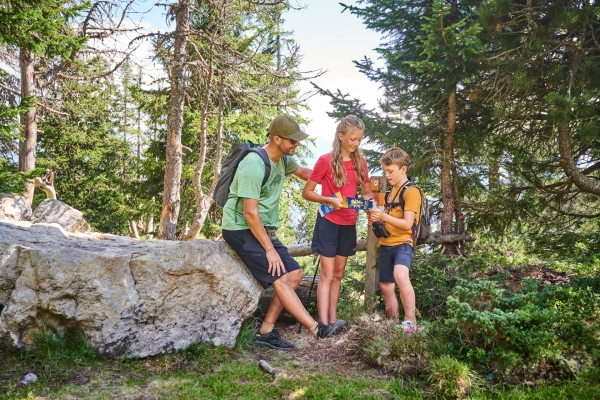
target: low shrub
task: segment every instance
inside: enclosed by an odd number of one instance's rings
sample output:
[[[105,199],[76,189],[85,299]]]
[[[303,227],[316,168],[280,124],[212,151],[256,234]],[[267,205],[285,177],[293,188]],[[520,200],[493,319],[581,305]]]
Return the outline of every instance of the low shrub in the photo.
[[[569,285],[541,285],[528,278],[517,292],[497,287],[496,283],[489,281],[478,282],[459,280],[447,302],[447,318],[444,322],[445,332],[450,341],[449,349],[453,352],[463,355],[472,362],[483,365],[492,370],[519,372],[525,375],[535,373],[537,369],[551,365],[555,368],[563,368],[567,374],[575,374],[598,358],[599,335],[600,297],[598,290],[599,279],[577,280]]]
[[[416,301],[419,312],[423,318],[430,319],[434,319],[443,314],[447,299],[459,279],[469,277],[471,274],[482,271],[488,268],[486,261],[480,257],[466,258],[459,258],[455,259],[438,253],[424,254],[417,253],[413,261],[410,273],[410,277],[416,296]]]

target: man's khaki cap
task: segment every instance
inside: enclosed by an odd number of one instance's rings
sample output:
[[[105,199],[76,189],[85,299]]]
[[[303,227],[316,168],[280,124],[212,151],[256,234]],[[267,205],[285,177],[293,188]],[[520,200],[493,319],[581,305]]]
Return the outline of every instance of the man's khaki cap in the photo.
[[[294,119],[288,116],[284,115],[280,115],[273,119],[269,127],[269,134],[271,137],[278,136],[295,140],[303,140],[310,136],[301,130],[299,126]]]

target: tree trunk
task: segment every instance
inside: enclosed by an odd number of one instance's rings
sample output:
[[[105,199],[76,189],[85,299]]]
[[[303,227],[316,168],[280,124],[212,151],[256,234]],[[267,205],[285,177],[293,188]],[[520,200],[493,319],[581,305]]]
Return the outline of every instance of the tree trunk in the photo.
[[[448,98],[448,111],[447,126],[443,136],[443,147],[441,163],[441,183],[443,206],[443,210],[441,220],[441,230],[442,234],[448,234],[453,232],[452,226],[453,218],[455,211],[455,205],[452,181],[452,167],[454,162],[453,155],[453,144],[456,122],[457,113],[456,94],[455,86],[451,91]],[[457,243],[444,243],[441,251],[450,254],[459,254]]]
[[[27,172],[35,169],[36,155],[37,129],[36,117],[37,107],[32,107],[28,112],[21,115],[21,122],[22,128],[21,135],[21,139],[19,143],[19,172]],[[36,96],[36,88],[34,72],[34,54],[26,49],[20,49],[21,97]],[[29,207],[31,207],[34,191],[34,185],[33,181],[27,181],[24,196]]]
[[[459,181],[457,169],[453,162],[452,169],[452,185],[454,204],[454,215],[456,223],[456,227],[455,231],[462,234],[465,230],[464,223],[464,216],[462,212],[462,206],[459,191]]]
[[[179,4],[175,6],[176,22],[175,39],[171,72],[171,88],[168,111],[167,128],[166,159],[162,209],[158,232],[158,239],[175,240],[177,223],[180,207],[180,181],[182,170],[182,147],[181,138],[183,125],[184,111],[186,58],[190,25],[190,16],[191,0],[180,0]]]
[[[208,136],[206,122],[206,118],[203,117],[201,126],[202,134],[202,143],[200,147],[200,152],[198,160],[198,164],[194,173],[194,192],[196,196],[196,213],[191,229],[180,239],[185,240],[194,239],[198,234],[204,225],[208,212],[214,201],[213,196],[221,171],[221,158],[223,154],[223,111],[225,108],[225,75],[222,71],[219,83],[219,111],[217,125],[216,144],[217,146],[213,163],[213,180],[206,194],[202,192],[202,172],[206,163],[206,155],[208,147]],[[202,114],[206,116],[206,108]],[[206,96],[208,100],[208,89]]]
[[[453,143],[457,112],[456,97],[456,91],[453,89],[448,98],[448,111],[447,126],[443,136],[443,148],[441,162],[441,183],[443,206],[443,211],[441,221],[441,229],[442,233],[448,233],[452,232],[452,225],[454,210],[454,197],[452,185],[452,178],[451,174],[453,159]]]
[[[565,174],[572,180],[575,185],[581,192],[588,193],[600,196],[600,181],[585,175],[579,170],[574,161],[573,158],[571,143],[571,131],[567,122],[561,121],[558,125],[560,158],[560,163]]]
[[[571,143],[572,137],[571,129],[569,125],[569,121],[568,112],[565,112],[563,120],[558,123],[559,144],[560,158],[560,165],[567,176],[572,180],[575,185],[581,192],[588,193],[600,196],[600,181],[585,175],[580,171],[574,161]],[[583,51],[578,47],[573,53],[570,69],[569,82],[569,96],[574,82],[577,76],[583,56]]]

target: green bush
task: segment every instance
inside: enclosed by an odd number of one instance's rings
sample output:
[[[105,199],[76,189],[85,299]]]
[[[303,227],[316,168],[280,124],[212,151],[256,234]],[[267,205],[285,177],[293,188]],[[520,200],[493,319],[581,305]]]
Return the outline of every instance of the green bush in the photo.
[[[450,349],[465,355],[472,361],[501,369],[522,368],[524,360],[531,366],[552,363],[559,365],[573,373],[581,369],[581,362],[587,361],[588,365],[597,356],[600,309],[599,279],[577,280],[567,285],[539,285],[533,279],[525,280],[518,291],[513,292],[497,287],[496,283],[489,281],[478,282],[459,280],[447,302],[447,318],[444,322],[447,336],[452,339]],[[572,367],[572,359],[577,359],[577,367]]]
[[[435,318],[441,315],[445,307],[446,300],[451,293],[459,278],[467,277],[471,274],[483,270],[488,267],[485,261],[479,257],[454,259],[438,253],[430,254],[418,254],[414,258],[410,273],[411,282],[415,291],[416,299],[416,305],[422,317],[427,318]]]

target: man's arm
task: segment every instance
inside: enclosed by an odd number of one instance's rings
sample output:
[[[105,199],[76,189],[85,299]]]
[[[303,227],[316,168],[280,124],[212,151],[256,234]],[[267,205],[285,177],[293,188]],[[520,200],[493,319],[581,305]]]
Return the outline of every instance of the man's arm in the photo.
[[[298,168],[293,174],[300,179],[307,181],[310,176],[312,172],[312,169],[306,167],[300,166]]]
[[[244,210],[243,214],[247,224],[252,233],[257,239],[266,252],[266,257],[269,264],[268,273],[269,271],[274,277],[276,273],[278,277],[285,272],[285,267],[279,255],[276,251],[264,228],[263,223],[258,211],[259,200],[254,199],[244,198]]]

